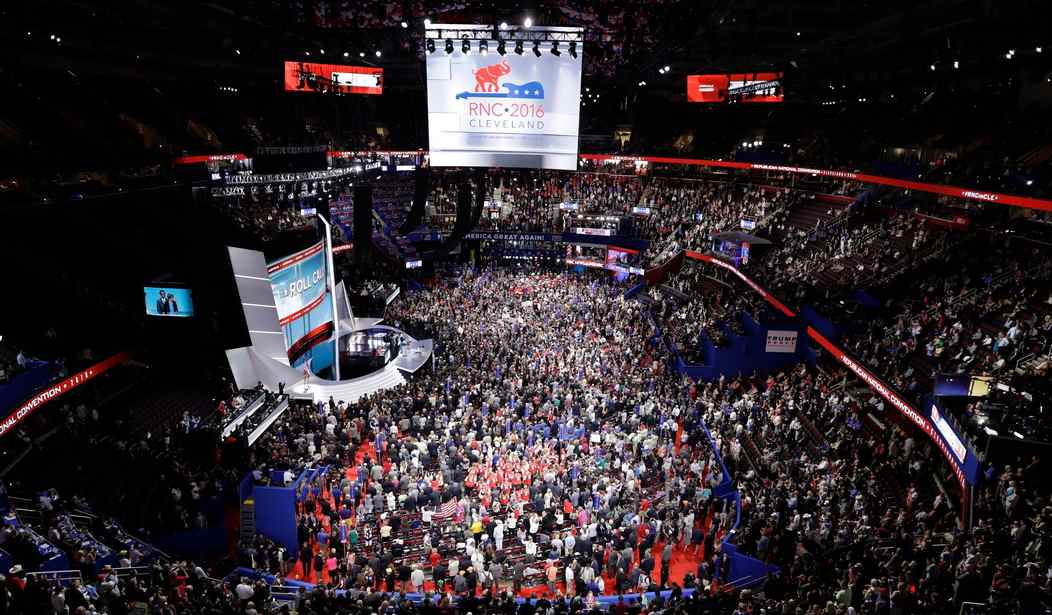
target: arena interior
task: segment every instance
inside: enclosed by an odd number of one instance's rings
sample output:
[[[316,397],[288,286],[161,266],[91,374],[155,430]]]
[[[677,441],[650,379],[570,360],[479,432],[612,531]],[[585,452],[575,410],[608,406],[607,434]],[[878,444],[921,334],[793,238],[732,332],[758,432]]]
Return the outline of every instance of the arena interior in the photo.
[[[16,615],[387,615],[722,614],[745,615],[1044,615],[1052,608],[1052,418],[1044,412],[1052,397],[1052,23],[1047,2],[735,0],[291,0],[132,2],[37,0],[0,7],[0,252],[12,271],[0,309],[0,613]]]

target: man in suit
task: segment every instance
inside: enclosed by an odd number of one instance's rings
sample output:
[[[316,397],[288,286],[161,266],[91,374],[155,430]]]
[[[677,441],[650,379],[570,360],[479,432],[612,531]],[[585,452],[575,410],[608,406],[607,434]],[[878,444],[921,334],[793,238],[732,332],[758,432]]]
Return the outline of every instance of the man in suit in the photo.
[[[159,290],[159,296],[156,302],[155,309],[156,313],[166,315],[170,313],[169,307],[168,296],[165,290]]]

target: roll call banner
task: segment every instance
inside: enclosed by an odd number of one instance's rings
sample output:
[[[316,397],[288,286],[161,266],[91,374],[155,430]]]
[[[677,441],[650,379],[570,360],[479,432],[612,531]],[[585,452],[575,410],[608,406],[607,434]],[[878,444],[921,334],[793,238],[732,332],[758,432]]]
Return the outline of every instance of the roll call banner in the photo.
[[[459,43],[450,55],[441,50],[427,56],[427,90],[430,156],[431,166],[492,166],[576,170],[577,162],[583,44],[578,44],[577,59],[570,56],[564,42],[560,56],[551,54],[551,42],[540,43],[540,56],[535,56],[529,43],[523,56],[512,53],[510,43],[507,55],[494,54],[498,41],[488,41],[489,55],[481,55],[475,45],[468,54],[462,53]]]
[[[327,263],[324,242],[319,242],[311,247],[268,264],[268,271],[280,325],[284,333],[288,357],[292,366],[299,366],[305,360],[311,360],[313,369],[322,369],[332,363],[331,349],[325,348],[317,353],[309,352],[331,338],[334,328],[332,318],[331,295],[328,285]]]

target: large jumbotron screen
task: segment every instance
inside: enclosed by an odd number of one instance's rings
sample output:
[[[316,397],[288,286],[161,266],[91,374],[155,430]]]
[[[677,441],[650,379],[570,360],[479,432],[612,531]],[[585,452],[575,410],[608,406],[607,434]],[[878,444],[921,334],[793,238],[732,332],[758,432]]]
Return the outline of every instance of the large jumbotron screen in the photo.
[[[506,55],[497,54],[498,40],[487,40],[487,54],[480,53],[480,40],[470,41],[468,54],[463,52],[463,40],[456,40],[448,54],[445,41],[438,41],[437,50],[427,55],[427,89],[430,161],[431,166],[509,167],[575,170],[577,162],[583,43],[576,43],[574,58],[568,51],[568,43],[562,42],[558,55],[552,54],[552,42],[539,42],[534,53],[534,43],[525,41],[523,54],[514,53],[514,42],[506,41]]]
[[[285,336],[290,364],[296,367],[309,359],[312,370],[317,372],[331,366],[334,359],[332,345],[323,343],[331,340],[334,330],[332,315],[332,295],[328,286],[327,262],[324,242],[319,242],[311,247],[268,264],[268,271],[280,325]]]

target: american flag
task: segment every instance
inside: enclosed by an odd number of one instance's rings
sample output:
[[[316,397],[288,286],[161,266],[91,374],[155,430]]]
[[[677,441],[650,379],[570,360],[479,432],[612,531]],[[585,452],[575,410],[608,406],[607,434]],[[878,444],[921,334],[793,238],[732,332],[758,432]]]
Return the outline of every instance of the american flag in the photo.
[[[441,521],[453,517],[457,510],[458,504],[457,500],[454,498],[442,504],[432,517],[433,521]]]

